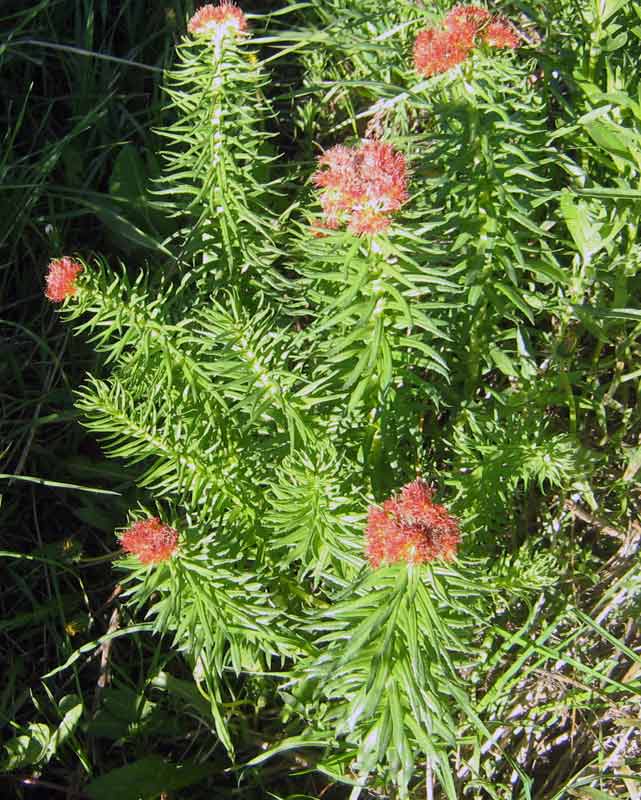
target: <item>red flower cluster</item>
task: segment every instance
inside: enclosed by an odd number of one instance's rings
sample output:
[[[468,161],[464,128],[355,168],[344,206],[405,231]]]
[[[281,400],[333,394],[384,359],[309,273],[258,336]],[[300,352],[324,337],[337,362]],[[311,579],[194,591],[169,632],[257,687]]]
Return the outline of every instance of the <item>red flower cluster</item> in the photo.
[[[62,302],[68,297],[74,296],[77,292],[76,278],[83,269],[82,264],[67,257],[51,260],[48,266],[48,273],[46,277],[46,283],[45,296],[50,300],[54,302]]]
[[[156,517],[152,517],[146,520],[136,522],[121,536],[121,546],[125,551],[136,555],[143,564],[159,563],[169,559],[178,546],[178,531],[163,523]]]
[[[519,37],[505,18],[497,18],[488,25],[484,35],[484,39],[487,44],[493,47],[500,48],[517,48],[519,44]]]
[[[445,72],[465,60],[476,44],[481,43],[500,48],[517,48],[519,43],[519,38],[507,19],[502,16],[493,17],[487,10],[473,5],[460,5],[453,8],[444,19],[444,29],[429,28],[419,32],[414,45],[414,61],[416,70],[426,77]]]
[[[483,8],[471,5],[458,5],[451,9],[444,21],[446,29],[453,32],[457,30],[463,32],[467,35],[469,41],[473,43],[475,37],[480,30],[488,23],[491,18],[490,12]]]
[[[236,35],[245,33],[247,29],[247,23],[245,15],[231,0],[222,0],[218,6],[208,4],[200,8],[188,22],[188,32],[194,35],[211,35],[215,38],[220,37],[230,31]]]
[[[377,568],[383,563],[395,563],[401,561],[416,564],[430,561],[440,558],[447,561],[454,559],[460,539],[460,532],[458,523],[443,506],[432,502],[433,492],[424,480],[418,479],[403,487],[399,495],[389,498],[380,506],[370,506],[366,534],[366,554],[372,567]]]
[[[415,67],[418,72],[426,77],[446,72],[465,60],[471,48],[467,43],[463,41],[452,32],[430,28],[420,31],[415,41],[414,48],[414,57]]]
[[[361,147],[350,148],[342,145],[338,145],[326,151],[319,159],[320,168],[313,176],[314,184],[323,190],[320,199],[324,214],[323,221],[326,228],[335,229],[346,222],[350,232],[357,234],[375,234],[388,228],[390,224],[390,214],[398,210],[407,200],[407,175],[405,159],[401,153],[395,152],[391,145],[377,140],[363,140]]]

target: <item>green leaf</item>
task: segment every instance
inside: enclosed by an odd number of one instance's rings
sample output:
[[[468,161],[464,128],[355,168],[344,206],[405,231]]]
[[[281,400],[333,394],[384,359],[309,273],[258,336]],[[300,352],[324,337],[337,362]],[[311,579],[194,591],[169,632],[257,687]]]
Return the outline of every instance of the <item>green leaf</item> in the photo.
[[[66,661],[61,665],[56,667],[41,677],[44,679],[51,677],[66,669],[78,660],[82,654],[96,649],[107,641],[141,632],[149,632],[153,631],[153,623],[141,623],[129,627],[113,631],[104,635],[96,640],[85,644],[72,653]]]
[[[131,800],[156,800],[162,792],[171,792],[198,783],[215,771],[215,765],[199,765],[189,761],[183,765],[177,765],[164,761],[160,756],[149,756],[103,775],[92,781],[84,790],[87,795],[95,800]]]
[[[619,159],[630,164],[637,170],[641,163],[641,152],[639,136],[636,132],[602,118],[584,123],[584,127],[594,143],[612,156],[615,160]]]
[[[275,746],[253,758],[244,765],[250,767],[260,765],[277,754],[291,750],[297,750],[305,747],[322,748],[328,747],[331,743],[329,740],[306,738],[303,734],[302,736],[288,737]]]
[[[30,723],[23,734],[18,735],[3,745],[7,753],[2,763],[2,771],[11,771],[34,765],[46,760],[51,743],[51,729],[43,723]]]
[[[571,306],[577,315],[582,314],[591,315],[598,318],[609,319],[615,319],[628,320],[637,322],[641,322],[641,309],[627,308],[615,308],[611,309],[597,308],[585,305],[575,305]]]
[[[131,204],[139,203],[145,194],[148,176],[144,162],[133,144],[125,144],[116,158],[109,183],[110,194],[116,199],[123,199]]]
[[[611,17],[628,4],[631,0],[605,0],[605,2],[596,3],[602,10],[601,19],[601,23],[605,24]]]
[[[101,221],[118,237],[122,237],[125,243],[171,257],[171,253],[155,236],[151,236],[131,221],[125,209],[120,207],[112,198],[93,194],[91,200],[87,194],[77,198],[76,201],[98,216]]]
[[[89,730],[92,735],[116,740],[124,737],[137,735],[142,731],[147,732],[157,709],[157,704],[151,702],[128,687],[120,687],[116,688],[108,687],[104,692],[102,698],[102,705],[94,719],[89,723]]]
[[[636,447],[624,452],[628,462],[623,477],[623,481],[632,481],[641,468],[641,447]]]
[[[627,43],[628,37],[627,32],[622,32],[615,36],[608,37],[602,45],[603,51],[610,53],[620,49]]]
[[[530,308],[521,294],[517,289],[501,283],[495,283],[494,287],[508,298],[514,306],[518,308],[528,319],[534,325],[534,317]]]
[[[0,480],[15,480],[29,482],[48,487],[67,488],[75,490],[99,494],[120,496],[120,493],[114,491],[89,487],[66,483],[30,476],[25,476],[6,474],[0,474]]]
[[[53,735],[50,740],[47,751],[47,760],[57,753],[60,747],[75,730],[82,716],[83,710],[83,700],[79,695],[71,694],[63,697],[60,701],[58,708],[59,712],[62,716],[62,721]]]
[[[578,789],[568,789],[569,794],[573,797],[579,798],[582,800],[616,800],[616,797],[605,792],[589,787],[585,787]]]
[[[600,234],[600,227],[592,222],[589,205],[581,200],[576,203],[571,192],[565,190],[562,194],[559,206],[569,231],[575,243],[584,263],[589,263],[594,255],[606,245]]]
[[[492,347],[489,352],[491,359],[501,372],[508,376],[518,377],[518,373],[512,361],[506,353],[498,348]]]
[[[631,188],[624,186],[613,188],[594,186],[594,187],[582,189],[574,189],[573,191],[576,195],[591,197],[604,197],[618,199],[627,199],[636,200],[641,199],[641,190]]]

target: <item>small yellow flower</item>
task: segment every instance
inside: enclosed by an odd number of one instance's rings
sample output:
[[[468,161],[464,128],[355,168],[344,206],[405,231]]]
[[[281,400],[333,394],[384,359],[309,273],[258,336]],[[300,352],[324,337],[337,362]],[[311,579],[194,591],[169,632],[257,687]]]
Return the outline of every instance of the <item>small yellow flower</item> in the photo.
[[[80,611],[74,615],[72,619],[68,620],[65,625],[64,629],[67,635],[72,638],[88,630],[91,621],[89,615]]]
[[[82,548],[78,541],[72,537],[67,537],[59,542],[56,549],[58,557],[67,562],[74,562],[79,560],[82,554]]]

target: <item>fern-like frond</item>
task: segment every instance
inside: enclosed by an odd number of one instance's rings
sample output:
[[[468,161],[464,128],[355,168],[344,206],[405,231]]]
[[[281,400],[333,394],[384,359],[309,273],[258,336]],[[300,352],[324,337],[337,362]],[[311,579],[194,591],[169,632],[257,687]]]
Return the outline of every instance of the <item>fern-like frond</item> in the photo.
[[[241,516],[252,515],[253,504],[249,498],[253,494],[250,461],[245,461],[243,473],[239,468],[238,444],[222,438],[216,423],[219,418],[216,410],[208,408],[206,403],[187,409],[183,403],[178,414],[175,395],[167,394],[163,388],[159,394],[152,393],[145,398],[135,398],[115,375],[109,382],[91,378],[80,392],[77,404],[84,415],[86,426],[97,434],[107,452],[114,457],[121,458],[129,465],[142,465],[140,485],[152,489],[158,497],[171,495],[178,501],[206,513],[219,513],[236,509]]]
[[[429,758],[449,796],[454,797],[454,782],[447,751],[454,745],[453,732],[457,728],[456,709],[466,717],[470,709],[460,676],[461,664],[469,661],[472,650],[466,635],[481,623],[479,586],[452,568],[419,568],[403,565],[377,570],[352,587],[339,602],[317,615],[310,629],[322,633],[316,642],[322,653],[316,658],[302,663],[293,694],[301,709],[310,701],[327,703],[320,724],[356,747],[356,769],[363,777],[384,766],[386,777],[395,783],[405,798],[419,755]]]
[[[166,170],[157,194],[174,206],[176,214],[186,216],[180,260],[191,267],[198,266],[199,285],[204,289],[222,281],[239,284],[243,273],[252,268],[254,282],[269,270],[276,252],[273,241],[278,226],[272,207],[279,204],[278,182],[271,172],[274,153],[266,123],[272,113],[262,90],[267,78],[247,43],[228,40],[222,50],[203,36],[194,41],[185,38],[178,47],[178,63],[168,74],[166,91],[178,116],[167,128],[158,132],[173,145],[164,153]]]
[[[353,472],[346,469],[330,445],[310,455],[300,452],[286,458],[276,471],[276,479],[271,481],[267,499],[270,509],[264,521],[269,550],[274,552],[274,561],[279,559],[278,554],[285,549],[283,564],[300,563],[300,576],[311,575],[316,585],[321,581],[328,586],[352,579],[363,563],[364,501],[359,502],[359,487],[355,486]]]

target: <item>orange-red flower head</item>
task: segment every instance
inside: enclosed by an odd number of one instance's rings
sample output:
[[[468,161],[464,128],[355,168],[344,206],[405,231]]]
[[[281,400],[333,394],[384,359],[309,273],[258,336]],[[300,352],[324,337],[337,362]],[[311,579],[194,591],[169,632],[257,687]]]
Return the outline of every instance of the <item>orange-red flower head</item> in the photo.
[[[459,29],[468,30],[472,32],[472,39],[476,36],[483,27],[488,23],[491,18],[491,14],[485,9],[472,5],[457,5],[445,16],[445,26],[448,30],[453,31]]]
[[[441,559],[448,561],[454,559],[460,540],[460,532],[457,520],[451,516],[445,507],[432,502],[432,491],[424,480],[418,479],[403,487],[399,494],[388,499],[380,506],[371,506],[368,513],[368,522],[366,532],[366,555],[373,568],[402,561],[414,564]]]
[[[364,140],[359,147],[350,148],[342,145],[338,145],[326,151],[319,159],[320,168],[313,176],[314,185],[322,189],[320,199],[324,214],[323,223],[326,228],[334,229],[345,223],[353,234],[373,234],[386,229],[391,224],[390,215],[401,207],[407,200],[407,170],[404,156],[394,150],[390,144],[375,140]]]
[[[499,48],[517,48],[520,39],[505,17],[500,16],[494,17],[485,9],[472,5],[456,5],[446,16],[443,21],[443,29],[428,28],[419,32],[414,45],[414,61],[417,72],[426,77],[446,72],[465,60],[474,47],[482,43]]]
[[[45,296],[50,300],[54,302],[62,302],[68,297],[74,296],[77,292],[76,278],[83,269],[82,264],[67,257],[63,257],[58,259],[53,259],[48,266],[48,272],[46,276],[46,283]]]
[[[431,28],[420,31],[415,41],[414,48],[414,61],[416,70],[423,76],[428,77],[448,71],[466,59],[473,46],[467,41],[467,32],[453,31],[444,31]]]
[[[159,563],[169,559],[178,546],[178,531],[163,523],[156,516],[135,523],[121,536],[121,547],[127,552],[136,555],[143,564]]]
[[[219,5],[208,4],[203,6],[193,15],[188,24],[188,31],[193,35],[205,35],[218,40],[230,33],[234,35],[243,35],[247,29],[247,21],[244,13],[230,0],[221,0]]]
[[[502,17],[498,17],[487,26],[484,35],[484,40],[488,45],[498,48],[509,48],[514,49],[519,46],[519,37],[506,18]]]

